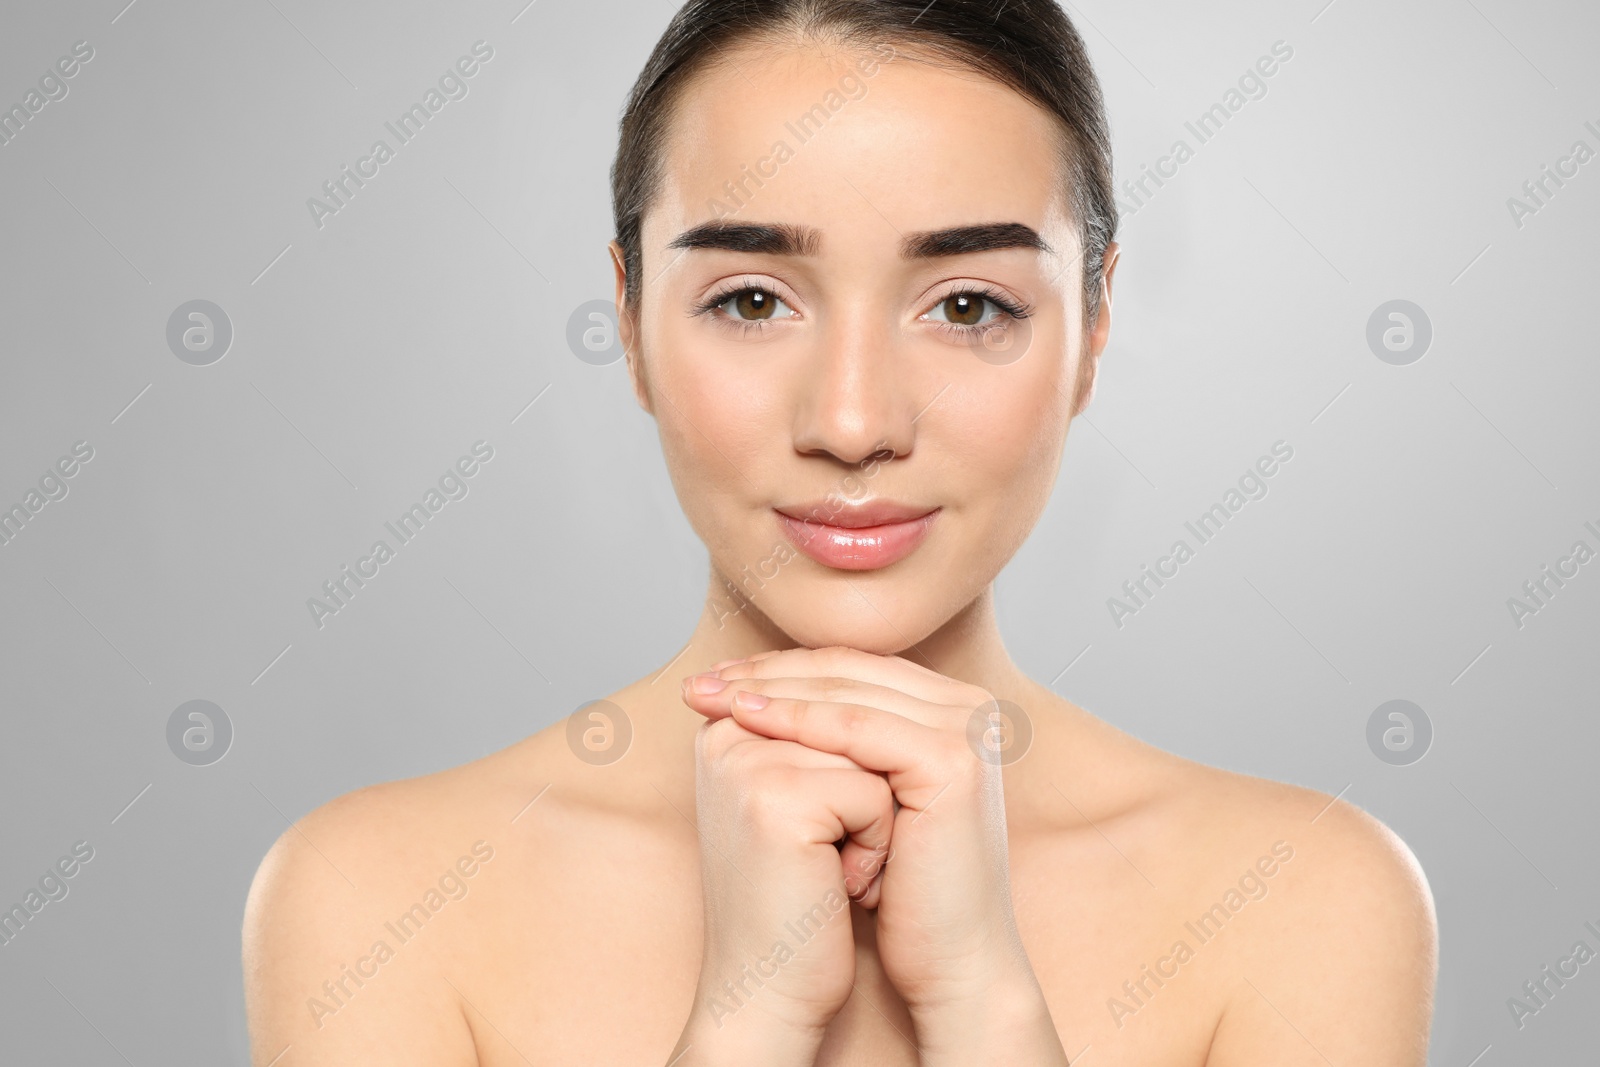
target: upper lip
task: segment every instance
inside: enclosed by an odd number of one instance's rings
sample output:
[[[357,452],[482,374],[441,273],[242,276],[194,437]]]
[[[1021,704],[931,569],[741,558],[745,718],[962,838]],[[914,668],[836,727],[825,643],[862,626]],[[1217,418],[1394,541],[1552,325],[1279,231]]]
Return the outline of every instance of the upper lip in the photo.
[[[938,510],[938,506],[915,505],[881,498],[839,504],[837,499],[831,502],[824,500],[777,507],[777,511],[795,520],[849,529],[863,528],[918,519]]]

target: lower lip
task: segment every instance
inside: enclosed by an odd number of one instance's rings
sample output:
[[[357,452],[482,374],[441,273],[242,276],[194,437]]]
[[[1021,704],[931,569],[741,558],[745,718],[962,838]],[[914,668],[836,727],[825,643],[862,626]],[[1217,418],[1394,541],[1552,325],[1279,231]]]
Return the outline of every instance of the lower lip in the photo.
[[[817,562],[835,569],[858,571],[882,568],[905,558],[921,544],[940,509],[936,509],[927,515],[912,520],[859,528],[846,528],[795,519],[780,512],[775,512],[788,540],[803,553]]]

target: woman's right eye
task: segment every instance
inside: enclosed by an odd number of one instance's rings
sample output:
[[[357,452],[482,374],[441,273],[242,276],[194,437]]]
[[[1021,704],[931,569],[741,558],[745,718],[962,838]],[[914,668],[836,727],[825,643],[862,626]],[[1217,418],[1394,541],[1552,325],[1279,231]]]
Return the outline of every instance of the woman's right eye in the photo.
[[[746,322],[761,322],[793,316],[794,312],[775,294],[768,290],[755,287],[745,287],[718,299],[708,307],[722,309],[732,320]],[[780,309],[786,310],[788,314],[779,314]]]

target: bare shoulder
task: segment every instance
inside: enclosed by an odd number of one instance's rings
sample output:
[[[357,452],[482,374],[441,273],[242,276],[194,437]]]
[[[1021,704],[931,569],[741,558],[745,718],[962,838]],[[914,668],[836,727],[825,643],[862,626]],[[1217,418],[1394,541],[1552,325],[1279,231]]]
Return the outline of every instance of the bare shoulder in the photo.
[[[537,735],[490,756],[434,774],[371,785],[334,798],[299,819],[279,836],[258,867],[247,898],[242,939],[244,973],[253,1062],[265,1065],[292,1045],[295,1064],[310,1065],[361,1062],[476,1065],[471,1023],[448,979],[474,951],[474,913],[493,892],[497,857],[503,867],[518,808],[536,798],[551,742]]]
[[[1161,802],[1189,813],[1181,822],[1209,845],[1256,840],[1269,845],[1279,840],[1321,872],[1334,865],[1341,873],[1338,883],[1356,882],[1381,895],[1429,900],[1425,875],[1410,847],[1382,821],[1351,802],[1319,790],[1225,770],[1169,756]],[[1360,889],[1309,878],[1301,892],[1307,895],[1336,888],[1343,897]]]
[[[1246,1066],[1373,1062],[1421,1066],[1426,1060],[1437,959],[1437,920],[1427,877],[1412,850],[1390,827],[1352,802],[1315,790],[1174,759],[1164,802],[1187,810],[1173,822],[1203,846],[1190,854],[1195,887],[1207,887],[1185,912],[1197,938],[1229,937],[1225,966],[1218,968],[1219,1017],[1208,1062]]]

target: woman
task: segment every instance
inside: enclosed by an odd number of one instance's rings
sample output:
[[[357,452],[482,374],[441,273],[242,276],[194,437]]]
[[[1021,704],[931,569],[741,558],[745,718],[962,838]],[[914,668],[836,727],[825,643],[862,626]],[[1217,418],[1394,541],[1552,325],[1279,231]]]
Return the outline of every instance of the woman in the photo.
[[[344,795],[304,818],[272,848],[251,888],[243,947],[256,1064],[923,1064],[1418,1065],[1425,1063],[1436,958],[1433,906],[1423,874],[1403,842],[1359,809],[1319,793],[1199,766],[1128,737],[1027,678],[1009,660],[995,624],[991,582],[1033,528],[1053,484],[1070,420],[1089,403],[1108,334],[1117,251],[1107,121],[1080,38],[1052,0],[700,0],[683,7],[659,43],[627,104],[613,179],[618,320],[636,400],[654,416],[680,502],[711,554],[711,596],[688,646],[670,663],[565,721],[468,766]]]

